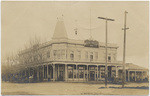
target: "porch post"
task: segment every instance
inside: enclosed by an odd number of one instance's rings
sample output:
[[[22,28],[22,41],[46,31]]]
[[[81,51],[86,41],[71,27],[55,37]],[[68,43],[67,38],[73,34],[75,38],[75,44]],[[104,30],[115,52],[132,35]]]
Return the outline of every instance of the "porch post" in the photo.
[[[73,82],[74,80],[74,64],[73,67],[73,71],[72,69],[73,73]]]
[[[58,67],[57,70],[58,68],[57,73],[58,73],[57,76],[57,81],[59,78],[59,65],[58,63]]]
[[[111,69],[110,73],[111,71],[111,79],[113,77],[113,73],[112,75],[113,70],[113,66],[112,65],[110,69]]]
[[[135,72],[135,82],[136,80],[136,70]]]
[[[67,64],[65,64],[65,81],[67,81],[68,77],[68,71]]]
[[[98,73],[99,73],[98,68],[98,64],[97,66],[97,82],[99,78],[99,74]]]
[[[116,65],[116,79],[118,76],[118,67]]]
[[[95,70],[94,81],[96,81],[96,70]],[[97,66],[94,66],[94,69],[96,69]]]
[[[87,82],[89,77],[88,73],[89,69],[88,71],[88,64],[87,67]]]
[[[128,83],[130,80],[130,71],[128,69]]]
[[[85,66],[83,66],[84,72],[84,82],[85,80]]]
[[[143,75],[144,72],[142,70],[142,82],[144,79],[144,73]]]
[[[51,81],[52,78],[52,64],[50,64],[49,67],[50,68],[49,73],[49,77]]]
[[[79,80],[79,65],[77,70],[78,72],[78,82]]]
[[[90,78],[90,65],[89,68],[89,72],[88,70],[89,74],[89,80]]]
[[[49,68],[48,67],[49,67],[47,63],[47,81],[48,81],[49,76],[48,71],[49,73]]]
[[[100,80],[101,80],[101,67],[99,68],[100,70],[99,72],[100,72],[99,75],[100,73]]]
[[[55,81],[55,64],[53,64],[53,81]]]
[[[77,64],[76,66],[76,81],[77,79]]]
[[[45,65],[43,65],[43,80],[45,77],[45,71],[44,68],[45,70]]]

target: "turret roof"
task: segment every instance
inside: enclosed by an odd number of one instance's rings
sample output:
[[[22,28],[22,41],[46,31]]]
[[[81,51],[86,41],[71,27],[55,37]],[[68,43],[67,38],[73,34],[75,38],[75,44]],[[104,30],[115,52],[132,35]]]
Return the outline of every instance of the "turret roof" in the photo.
[[[67,33],[64,22],[63,20],[58,20],[56,24],[56,25],[52,39],[68,39]]]

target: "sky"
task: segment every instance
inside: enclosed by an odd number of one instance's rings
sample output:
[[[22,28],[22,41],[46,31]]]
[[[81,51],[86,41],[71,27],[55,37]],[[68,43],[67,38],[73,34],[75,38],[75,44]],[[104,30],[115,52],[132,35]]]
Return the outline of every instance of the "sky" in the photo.
[[[30,39],[36,36],[40,38],[42,42],[51,41],[57,20],[57,17],[63,17],[67,32],[68,38],[72,39],[83,40],[90,38],[90,28],[91,30],[91,34],[92,38],[101,42],[105,42],[105,21],[96,18],[100,16],[115,19],[115,21],[108,22],[108,43],[116,43],[119,47],[117,52],[118,56],[117,57],[118,61],[122,61],[123,55],[123,38],[124,34],[122,29],[124,25],[124,14],[125,10],[128,11],[127,18],[127,27],[130,27],[127,31],[126,38],[126,63],[132,63],[144,67],[148,68],[149,64],[149,5],[148,1],[73,1],[67,1],[69,2],[63,1],[43,1],[35,2],[27,1],[29,2],[21,1],[20,2],[14,1],[13,2],[7,1],[2,1],[2,10],[1,15],[2,13],[1,26],[2,30],[1,35],[1,54],[2,58],[10,54],[15,53],[19,50],[24,48],[24,46],[28,43]],[[78,31],[78,35],[76,35],[74,30],[77,26]],[[91,24],[90,22],[91,19]]]

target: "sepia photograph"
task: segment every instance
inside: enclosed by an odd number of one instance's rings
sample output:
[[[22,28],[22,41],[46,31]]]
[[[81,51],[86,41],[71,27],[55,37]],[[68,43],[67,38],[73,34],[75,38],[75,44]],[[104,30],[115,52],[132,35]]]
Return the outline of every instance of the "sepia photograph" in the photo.
[[[149,95],[149,1],[57,1],[2,1],[1,4],[1,95],[5,96],[10,95],[83,95]]]

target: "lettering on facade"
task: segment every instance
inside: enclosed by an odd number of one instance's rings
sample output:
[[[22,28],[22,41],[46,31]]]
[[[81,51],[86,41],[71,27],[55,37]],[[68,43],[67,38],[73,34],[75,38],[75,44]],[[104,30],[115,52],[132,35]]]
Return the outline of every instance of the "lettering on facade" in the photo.
[[[95,40],[85,40],[84,42],[84,46],[87,47],[99,48],[99,42]]]

